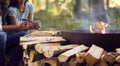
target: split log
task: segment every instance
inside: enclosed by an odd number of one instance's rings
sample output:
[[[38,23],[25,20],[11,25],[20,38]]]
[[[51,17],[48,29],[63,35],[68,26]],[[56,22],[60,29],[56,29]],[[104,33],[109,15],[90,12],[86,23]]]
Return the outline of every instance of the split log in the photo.
[[[32,43],[30,43],[28,41],[37,41],[39,42],[36,42],[37,43],[52,42],[57,42],[66,41],[66,40],[59,36],[42,36],[34,37],[28,36],[30,37],[20,37],[20,40],[21,44],[31,44],[35,44],[36,43],[35,42]],[[29,43],[23,43],[27,41]]]
[[[72,57],[69,63],[69,66],[77,66],[78,62],[77,63],[77,58],[76,57]],[[79,66],[80,66],[80,65],[79,64]]]
[[[70,49],[77,47],[79,45],[73,45],[59,46],[46,46],[36,45],[35,47],[36,51],[40,52],[38,53],[43,53],[45,57],[50,58],[54,56],[57,56],[63,52]]]
[[[40,53],[35,50],[30,50],[30,59],[32,62],[43,59],[44,58],[46,57],[42,54],[44,53]],[[35,47],[36,48],[39,50],[39,47],[37,46],[60,46],[60,43],[48,43],[46,44],[36,44]]]
[[[36,66],[36,63],[29,60],[28,61],[28,65],[26,66]]]
[[[43,60],[37,61],[35,63],[36,65],[34,66],[59,66],[59,61],[58,63],[57,59],[53,58],[49,59],[45,58],[47,59],[41,59]]]
[[[86,52],[79,52],[77,53],[76,54],[76,59],[77,57],[76,61],[80,64],[84,64],[85,63],[84,54],[85,56]]]
[[[25,44],[21,45],[23,49],[24,50],[33,49],[36,44]]]
[[[96,66],[109,66],[104,59],[100,59],[95,65]]]
[[[35,47],[34,47],[37,52],[42,53],[43,53],[44,48],[42,47],[49,46],[61,46],[61,44],[59,43],[42,43],[40,44],[36,44]],[[43,49],[42,50],[42,48],[43,48]],[[46,50],[46,49],[45,48],[45,50]]]
[[[28,46],[29,45],[26,44],[22,45],[23,50],[26,50]]]
[[[33,62],[40,60],[46,57],[43,56],[43,54],[41,54],[34,50],[31,50],[30,53],[30,61]]]
[[[120,53],[120,48],[117,48],[116,51],[119,55]]]
[[[32,47],[36,44],[49,43],[58,43],[62,44],[63,43],[67,43],[67,41],[61,37],[54,37],[46,36],[48,37],[43,36],[45,37],[21,37],[21,38],[20,42],[21,40],[20,45],[22,45],[22,46],[24,50],[27,49],[28,46],[32,46]]]
[[[35,31],[31,33],[25,36],[59,36],[60,35],[60,31]]]
[[[48,46],[60,46],[62,44],[60,43],[38,43],[36,44],[23,44],[22,46],[25,51],[28,47],[30,47],[31,45],[31,47],[35,45]]]
[[[107,53],[107,51],[104,51],[104,52],[101,57],[99,61],[98,59],[98,62],[94,65],[97,66],[109,66],[104,58],[104,57]]]
[[[76,56],[71,58],[69,64],[69,66],[85,66],[85,62],[84,58],[85,52],[78,52],[80,53],[76,53]]]
[[[107,63],[112,64],[116,62],[116,54],[111,52],[110,53],[106,53],[103,58]]]
[[[104,51],[104,49],[99,47],[95,45],[92,45],[91,47],[85,55],[85,59],[86,63],[90,66],[94,66],[94,65],[101,57]]]
[[[120,63],[120,57],[119,55],[116,59],[117,62]]]
[[[65,52],[58,56],[58,60],[61,62],[65,62],[69,59],[68,58],[76,54],[77,53],[88,49],[89,48],[83,45],[81,45],[79,46]]]
[[[26,49],[25,51],[24,49],[23,54],[23,58],[29,59],[29,56]]]
[[[26,50],[24,50],[23,53],[23,58],[24,66],[27,66],[29,58],[29,57]]]

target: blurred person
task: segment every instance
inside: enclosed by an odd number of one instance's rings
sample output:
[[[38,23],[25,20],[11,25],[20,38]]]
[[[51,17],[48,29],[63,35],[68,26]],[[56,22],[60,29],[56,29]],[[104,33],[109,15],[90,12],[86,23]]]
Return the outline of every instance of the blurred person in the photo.
[[[28,34],[28,30],[33,29],[39,29],[40,27],[38,23],[36,23],[38,24],[34,23],[33,18],[34,7],[32,3],[31,3],[26,0],[11,0],[9,6],[8,12],[10,13],[8,13],[9,23],[11,25],[17,25],[19,21],[20,22],[26,23],[24,25],[25,28],[19,28],[19,30],[9,32],[8,35],[9,35],[7,40],[6,45],[8,48],[7,47],[6,51],[8,50],[12,50],[16,49],[15,50],[11,58],[8,63],[8,66],[19,66],[19,64],[22,60],[23,56],[23,51],[20,45],[19,46],[20,42],[20,37],[25,35]]]
[[[23,52],[22,47],[19,45],[20,41],[20,37],[25,35],[27,34],[26,30],[35,29],[37,29],[33,26],[35,25],[32,23],[28,23],[30,24],[28,25],[27,26],[25,21],[21,21],[17,20],[16,19],[15,17],[16,22],[17,23],[11,23],[14,22],[14,17],[13,19],[11,15],[10,18],[11,21],[10,22],[8,21],[9,22],[6,21],[7,15],[8,14],[9,14],[8,8],[9,4],[9,2],[12,3],[8,0],[0,0],[0,15],[1,13],[0,18],[0,65],[2,66],[6,66],[5,63],[5,51],[8,52],[12,51],[13,52],[11,56],[9,61],[8,62],[7,66],[19,66],[20,61],[21,63]],[[32,17],[29,17],[30,20]],[[7,24],[9,23],[10,25]],[[32,22],[32,20],[30,21]]]
[[[32,3],[28,2],[26,1],[28,0],[11,0],[9,7],[9,16],[11,23],[11,24],[15,24],[19,21],[22,22],[26,22],[27,27],[28,25],[32,26],[33,29],[39,29],[39,25],[36,24],[34,24],[33,17],[34,7]],[[36,27],[34,26],[36,25]],[[29,29],[31,29],[30,27]]]
[[[6,55],[5,52],[7,47],[6,47],[7,35],[5,31],[19,30],[19,28],[23,28],[24,25],[24,23],[21,22],[21,23],[17,23],[16,25],[5,25],[5,22],[2,21],[5,21],[3,20],[4,18],[3,16],[5,16],[7,14],[7,11],[4,11],[5,9],[7,9],[6,4],[9,4],[5,2],[9,2],[7,0],[0,0],[0,64],[1,66],[6,66],[6,64],[5,64],[5,56]],[[3,9],[4,9],[4,10]]]

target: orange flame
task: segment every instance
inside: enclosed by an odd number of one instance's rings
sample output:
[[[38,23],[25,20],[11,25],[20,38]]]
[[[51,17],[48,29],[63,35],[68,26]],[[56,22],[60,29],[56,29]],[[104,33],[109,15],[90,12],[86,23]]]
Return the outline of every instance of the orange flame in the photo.
[[[97,28],[94,28],[94,27],[90,25],[90,32],[93,33],[98,33],[105,34],[106,33],[105,30],[106,32],[105,28],[109,25],[105,23],[101,21],[102,22],[97,22],[96,24]]]

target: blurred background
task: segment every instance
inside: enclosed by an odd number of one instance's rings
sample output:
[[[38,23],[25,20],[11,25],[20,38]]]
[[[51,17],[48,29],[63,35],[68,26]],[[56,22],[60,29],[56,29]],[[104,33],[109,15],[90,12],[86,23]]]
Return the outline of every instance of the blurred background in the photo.
[[[92,4],[94,6],[98,4],[100,4],[104,6],[105,12],[102,13],[106,16],[106,17],[108,21],[109,27],[109,29],[114,30],[120,30],[120,1],[118,0],[29,0],[29,2],[32,2],[34,4],[35,8],[34,16],[34,20],[40,20],[42,24],[42,26],[41,30],[74,30],[89,29],[89,25],[94,23],[94,21],[92,17],[93,11],[90,9],[94,7],[89,6]],[[97,8],[100,10],[101,10],[101,8]]]

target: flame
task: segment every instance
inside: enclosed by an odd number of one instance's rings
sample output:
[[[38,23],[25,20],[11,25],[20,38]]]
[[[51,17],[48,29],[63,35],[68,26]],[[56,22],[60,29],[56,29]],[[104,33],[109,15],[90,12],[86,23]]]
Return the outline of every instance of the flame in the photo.
[[[106,32],[106,27],[109,25],[102,21],[99,22],[96,23],[97,28],[95,28],[91,25],[90,24],[90,29],[89,29],[91,33],[98,33],[105,34]]]

